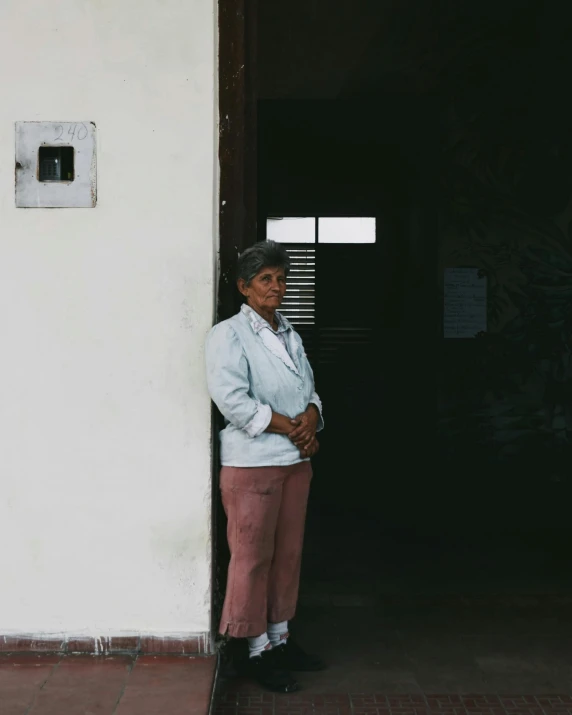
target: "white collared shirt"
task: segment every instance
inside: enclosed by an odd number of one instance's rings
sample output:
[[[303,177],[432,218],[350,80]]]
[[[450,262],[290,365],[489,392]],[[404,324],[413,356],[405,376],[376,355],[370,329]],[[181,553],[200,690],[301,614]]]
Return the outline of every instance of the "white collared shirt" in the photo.
[[[255,331],[260,334],[264,342],[269,346],[274,344],[274,350],[284,351],[282,358],[291,364],[291,368],[296,371],[298,370],[294,363],[291,355],[287,338],[287,333],[292,330],[292,327],[280,313],[276,312],[276,317],[278,324],[278,329],[274,330],[272,326],[261,316],[246,304],[242,304],[241,310],[248,318]]]
[[[319,430],[323,427],[321,402],[315,391],[313,374],[299,336],[285,317],[277,313],[278,329],[274,330],[264,319],[248,306],[244,306],[238,314],[214,327],[209,334],[206,345],[207,380],[211,397],[225,418],[226,426],[221,433],[221,459],[224,466],[246,467],[267,466],[284,466],[303,461],[298,449],[286,436],[265,432],[274,412],[293,418],[305,411],[309,404],[315,404],[320,414]]]

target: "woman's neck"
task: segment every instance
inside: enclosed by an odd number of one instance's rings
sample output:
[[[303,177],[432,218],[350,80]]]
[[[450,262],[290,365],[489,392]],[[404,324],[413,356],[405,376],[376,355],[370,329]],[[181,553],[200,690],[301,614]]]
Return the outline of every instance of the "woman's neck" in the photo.
[[[247,305],[253,310],[272,326],[275,330],[277,327],[277,322],[276,317],[275,310],[271,310],[265,311],[263,309],[259,309],[255,308],[249,304]]]

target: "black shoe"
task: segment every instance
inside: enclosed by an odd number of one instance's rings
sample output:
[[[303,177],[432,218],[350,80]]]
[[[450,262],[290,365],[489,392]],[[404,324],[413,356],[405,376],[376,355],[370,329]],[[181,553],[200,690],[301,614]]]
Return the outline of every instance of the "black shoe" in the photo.
[[[298,691],[300,687],[293,675],[288,670],[283,668],[276,660],[274,650],[263,651],[260,656],[256,656],[249,659],[248,668],[248,674],[258,682],[263,687],[274,692],[283,693],[289,693]]]
[[[325,663],[316,655],[307,654],[290,636],[286,641],[286,644],[280,645],[273,648],[274,660],[276,666],[286,670],[304,672],[311,672],[320,671],[326,669]]]

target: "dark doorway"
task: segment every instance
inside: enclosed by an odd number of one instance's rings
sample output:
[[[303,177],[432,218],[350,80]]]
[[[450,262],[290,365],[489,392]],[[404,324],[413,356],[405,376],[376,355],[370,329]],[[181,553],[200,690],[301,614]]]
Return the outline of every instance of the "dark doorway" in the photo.
[[[399,503],[405,492],[403,481],[384,478],[396,462],[406,474],[409,435],[403,432],[402,405],[415,395],[416,410],[428,428],[416,437],[420,449],[431,449],[431,423],[435,416],[426,393],[431,371],[431,357],[436,349],[434,283],[432,270],[421,270],[417,276],[407,275],[411,236],[423,246],[424,263],[436,265],[435,215],[421,188],[427,183],[422,171],[428,165],[433,127],[429,103],[412,104],[402,98],[388,97],[386,102],[260,102],[258,109],[258,216],[259,238],[282,241],[292,257],[293,268],[284,310],[303,337],[326,409],[327,428],[321,436],[322,450],[316,460],[313,502],[324,507],[370,510],[376,519],[388,503]],[[409,342],[403,325],[413,320],[409,331],[423,341],[425,358],[410,375]],[[411,216],[424,215],[427,219],[414,228]],[[384,444],[379,454],[365,445]],[[349,475],[359,475],[359,486]],[[415,316],[406,314],[415,305]]]
[[[232,263],[243,246],[280,234],[294,261],[286,312],[304,338],[324,404],[325,422],[310,503],[299,616],[294,628],[305,645],[320,650],[333,666],[328,674],[305,679],[310,693],[341,693],[336,711],[357,706],[350,693],[382,693],[384,707],[437,708],[429,694],[550,694],[571,692],[569,638],[572,626],[569,518],[571,441],[566,441],[564,408],[558,406],[551,429],[542,429],[544,370],[572,305],[571,259],[572,115],[557,86],[572,68],[568,17],[540,2],[405,3],[359,0],[358,4],[298,1],[262,4],[239,15],[254,58],[242,46],[243,96],[234,104],[242,141],[224,125],[221,154],[227,177],[223,201],[221,319],[237,308],[230,297]],[[487,331],[477,337],[450,339],[444,332],[444,274],[450,266],[482,270],[487,275]],[[321,229],[340,219],[374,220],[374,242],[351,242],[321,242]],[[228,687],[228,707],[239,702],[241,685]],[[389,693],[421,698],[391,705]]]

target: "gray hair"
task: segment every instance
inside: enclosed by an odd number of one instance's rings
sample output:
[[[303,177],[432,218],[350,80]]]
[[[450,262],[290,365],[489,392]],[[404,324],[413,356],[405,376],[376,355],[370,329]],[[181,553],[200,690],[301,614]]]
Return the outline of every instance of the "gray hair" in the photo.
[[[257,243],[246,250],[241,254],[238,260],[237,271],[237,278],[244,280],[247,285],[265,267],[281,268],[287,276],[290,268],[290,260],[284,247],[279,243],[272,241],[265,241]]]

